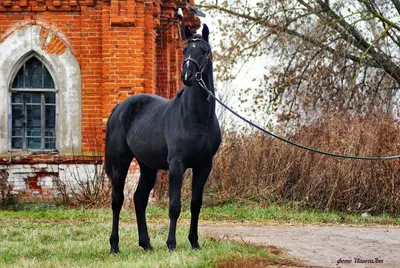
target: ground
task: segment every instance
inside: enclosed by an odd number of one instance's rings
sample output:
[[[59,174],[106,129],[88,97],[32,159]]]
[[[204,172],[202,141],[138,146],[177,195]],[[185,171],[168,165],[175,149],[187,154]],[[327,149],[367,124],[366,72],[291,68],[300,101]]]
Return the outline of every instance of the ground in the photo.
[[[202,210],[199,232],[202,251],[193,251],[187,238],[190,221],[190,207],[183,207],[177,230],[178,248],[176,254],[170,254],[166,248],[165,242],[169,229],[168,207],[160,206],[150,206],[147,211],[150,234],[155,251],[145,253],[138,245],[135,214],[132,208],[122,209],[120,225],[121,254],[114,256],[109,254],[109,238],[112,216],[110,208],[91,209],[77,207],[73,209],[65,206],[41,205],[21,205],[0,211],[0,267],[132,267],[132,262],[137,267],[247,267],[255,268],[266,267],[400,267],[400,218],[384,214],[365,217],[358,213],[323,212],[309,209],[296,209],[286,206],[272,204],[266,207],[234,204],[225,204],[217,206],[205,206]],[[378,263],[364,263],[371,260]]]
[[[400,267],[400,229],[388,226],[386,227],[369,227],[325,226],[241,226],[226,225],[220,226],[214,225],[204,225],[199,228],[207,234],[213,236],[217,240],[233,240],[260,245],[273,245],[286,249],[288,254],[293,257],[301,259],[308,265],[316,267]]]

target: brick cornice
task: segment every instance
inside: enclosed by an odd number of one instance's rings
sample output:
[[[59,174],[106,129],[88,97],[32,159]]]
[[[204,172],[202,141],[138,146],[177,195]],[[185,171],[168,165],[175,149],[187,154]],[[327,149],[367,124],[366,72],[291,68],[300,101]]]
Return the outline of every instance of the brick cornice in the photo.
[[[110,18],[111,22],[111,26],[135,26],[135,0],[110,0],[111,10]],[[143,2],[141,1],[136,1],[137,2]]]
[[[78,12],[81,10],[81,6],[95,6],[95,0],[88,0],[84,1],[74,0],[0,0],[0,12],[44,12],[48,11],[65,12]]]

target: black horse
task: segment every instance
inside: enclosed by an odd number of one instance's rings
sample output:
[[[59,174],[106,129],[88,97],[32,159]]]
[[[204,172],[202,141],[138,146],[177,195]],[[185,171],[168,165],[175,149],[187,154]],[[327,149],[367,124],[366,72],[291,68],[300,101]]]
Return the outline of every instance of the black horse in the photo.
[[[211,48],[208,42],[209,28],[204,24],[202,35],[193,34],[187,26],[185,32],[187,43],[183,50],[184,56],[181,77],[185,87],[173,99],[169,100],[154,95],[140,94],[129,97],[123,102],[115,107],[108,120],[106,137],[105,158],[106,172],[112,183],[112,205],[113,215],[112,232],[110,238],[111,252],[119,253],[119,239],[118,228],[120,211],[124,200],[123,188],[128,169],[133,158],[139,163],[140,169],[139,183],[134,197],[139,239],[139,245],[146,250],[152,249],[148,233],[145,214],[150,192],[155,184],[158,169],[169,170],[169,211],[170,225],[167,246],[172,252],[176,247],[176,225],[181,209],[181,189],[184,171],[188,168],[192,168],[193,174],[192,183],[191,218],[190,231],[188,237],[193,249],[200,249],[198,241],[198,220],[202,202],[203,189],[212,167],[212,160],[221,142],[221,136],[219,124],[215,114],[215,100],[208,97],[208,93],[203,89],[202,85],[214,93]]]

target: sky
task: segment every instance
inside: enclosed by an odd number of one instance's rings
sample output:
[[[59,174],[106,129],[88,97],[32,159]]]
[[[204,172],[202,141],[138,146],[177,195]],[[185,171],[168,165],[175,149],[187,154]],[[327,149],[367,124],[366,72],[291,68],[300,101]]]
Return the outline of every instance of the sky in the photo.
[[[258,88],[260,80],[261,80],[266,72],[264,66],[274,66],[275,62],[273,58],[267,56],[251,58],[243,67],[234,80],[227,82],[223,82],[216,80],[214,82],[216,90],[216,96],[223,101],[234,110],[254,122],[264,125],[273,119],[273,115],[255,114],[249,111],[253,105],[253,99],[251,90],[248,94],[247,102],[240,105],[239,96],[240,89],[253,88]],[[219,17],[214,17],[202,10],[206,14],[206,18],[200,17],[202,24],[206,23],[210,31],[210,44],[213,50],[218,52],[220,40],[219,26],[217,25]],[[224,108],[217,104],[217,108],[216,113],[220,120],[221,124],[226,125],[232,124],[232,117],[230,117],[230,113]],[[240,119],[234,119],[233,124],[235,127],[240,126],[246,125],[238,120]],[[200,35],[203,27],[200,27],[197,31]],[[214,66],[218,63],[214,59]]]

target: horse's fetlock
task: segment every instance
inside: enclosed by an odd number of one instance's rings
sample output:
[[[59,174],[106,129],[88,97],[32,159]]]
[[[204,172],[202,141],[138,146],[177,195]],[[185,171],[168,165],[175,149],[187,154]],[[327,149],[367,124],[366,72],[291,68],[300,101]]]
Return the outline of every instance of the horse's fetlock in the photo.
[[[145,250],[151,250],[154,248],[151,246],[150,239],[147,239],[143,241],[139,241],[139,246],[143,248]]]
[[[174,239],[168,239],[166,245],[167,243],[167,246],[170,252],[171,252],[175,251],[176,247],[176,240]]]
[[[189,235],[188,237],[189,241],[193,244],[193,243],[198,241],[198,235]]]
[[[110,253],[117,253],[121,252],[119,250],[119,238],[117,235],[116,237],[112,236],[110,238]]]

